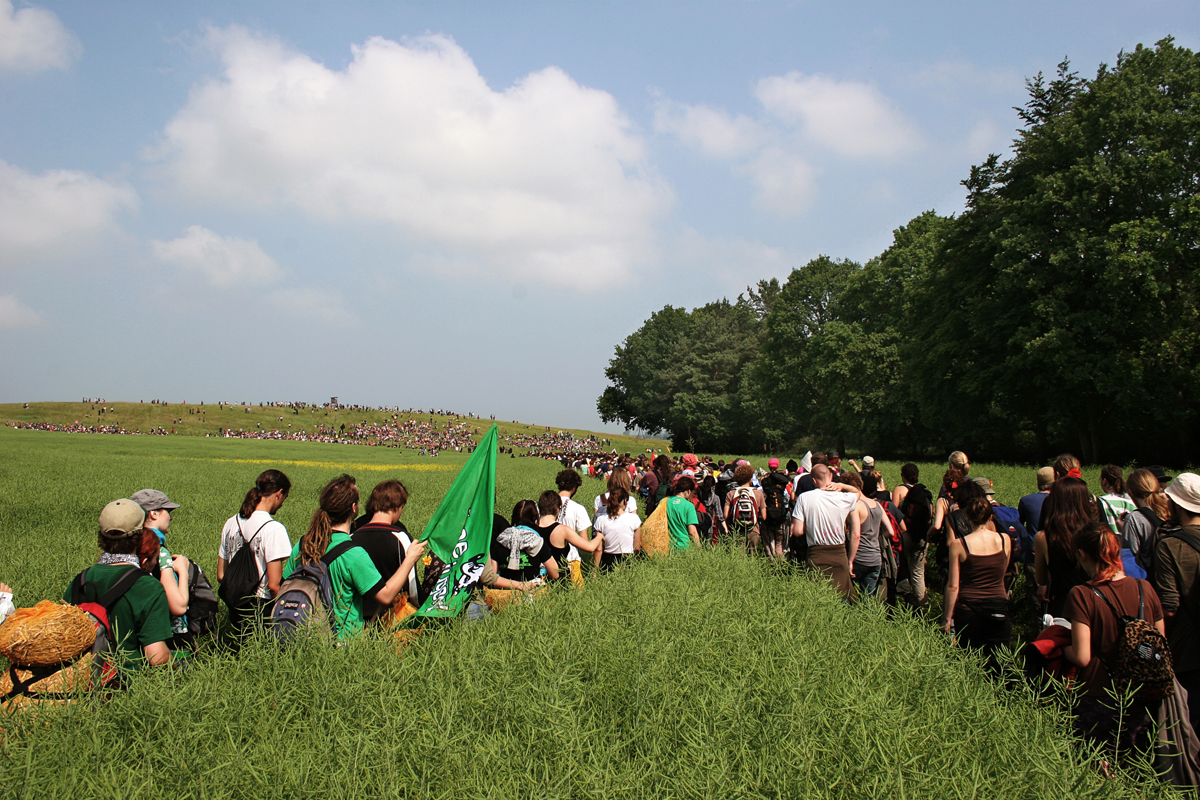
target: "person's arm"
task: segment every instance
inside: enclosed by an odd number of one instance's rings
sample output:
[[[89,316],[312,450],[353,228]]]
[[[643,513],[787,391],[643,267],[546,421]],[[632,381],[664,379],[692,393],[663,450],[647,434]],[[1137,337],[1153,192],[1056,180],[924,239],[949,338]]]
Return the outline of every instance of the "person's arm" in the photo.
[[[848,555],[849,568],[851,577],[855,577],[854,570],[854,562],[860,542],[861,536],[861,524],[858,515],[852,510],[850,517],[850,547]]]
[[[543,564],[546,568],[548,577],[556,581],[560,576],[559,569],[556,561],[553,557],[549,557]]]
[[[944,606],[942,631],[949,633],[953,622],[953,617],[960,589],[960,559],[964,551],[961,543],[956,541],[950,545],[947,585],[945,589],[943,606]]]
[[[179,616],[186,614],[189,605],[188,590],[188,558],[176,554],[172,559],[170,567],[160,569],[160,579],[166,595],[168,608],[172,615]]]
[[[949,503],[945,498],[939,498],[936,502],[931,527],[931,531],[942,531],[944,518],[948,511]]]
[[[266,567],[267,579],[267,585],[272,597],[278,593],[283,577],[283,565],[287,558],[281,558],[267,563]]]
[[[376,593],[375,598],[377,602],[384,606],[391,606],[408,582],[409,574],[426,549],[427,544],[424,540],[412,541],[407,549],[404,560],[396,571]]]
[[[805,534],[805,525],[803,517],[793,516],[791,526],[791,536],[795,538],[802,538]]]
[[[643,544],[641,526],[640,525],[634,529],[634,540],[633,542],[634,554],[641,554],[643,551]],[[597,551],[597,565],[599,565],[599,551]]]
[[[757,503],[757,516],[760,521],[766,518],[765,494],[760,490],[755,490]]]
[[[1045,602],[1047,598],[1049,580],[1048,559],[1048,549],[1045,531],[1039,531],[1036,535],[1034,541],[1034,567],[1035,579],[1038,585],[1037,596],[1039,601]]]
[[[1169,566],[1173,564],[1173,555],[1167,545],[1166,540],[1160,540],[1154,550],[1154,562],[1156,566],[1153,577],[1153,587],[1159,598],[1163,609],[1165,619],[1172,619],[1177,612],[1180,604],[1180,595],[1177,584],[1175,570]]]
[[[1065,647],[1063,651],[1064,657],[1070,662],[1080,667],[1087,667],[1091,660],[1091,631],[1090,626],[1087,622],[1079,620],[1071,620],[1071,644]]]
[[[562,526],[565,530],[564,537],[564,541],[569,544],[573,545],[582,552],[593,553],[603,548],[604,540],[603,535],[598,533],[590,539],[586,538],[572,530],[567,526]]]
[[[487,564],[487,568],[497,574],[496,582],[493,588],[507,590],[514,590],[529,591],[532,587],[530,582],[522,582],[514,580],[498,575],[498,564],[495,559],[489,558]]]
[[[169,649],[164,641],[159,641],[144,646],[143,652],[148,663],[155,666],[171,663],[172,657]]]
[[[908,493],[909,489],[906,485],[900,484],[893,489],[891,495],[893,504],[898,508]]]
[[[860,473],[861,471],[857,463],[854,459],[848,459],[847,463],[856,473]]]
[[[216,574],[218,582],[222,582],[227,564],[224,558],[219,556],[217,562],[217,569]]]
[[[687,526],[688,530],[689,536],[693,544],[698,546],[701,544],[696,524],[690,524]]]

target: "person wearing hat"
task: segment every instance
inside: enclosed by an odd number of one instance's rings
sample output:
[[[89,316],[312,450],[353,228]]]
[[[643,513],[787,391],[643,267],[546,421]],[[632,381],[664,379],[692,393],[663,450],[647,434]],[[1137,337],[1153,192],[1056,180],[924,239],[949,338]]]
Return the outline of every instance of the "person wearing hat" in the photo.
[[[1189,699],[1189,715],[1194,728],[1200,723],[1200,474],[1182,473],[1164,490],[1169,502],[1171,520],[1180,527],[1167,530],[1158,540],[1154,550],[1154,570],[1151,577],[1163,607],[1167,636],[1171,651],[1176,678],[1187,691]]]
[[[172,657],[166,641],[172,636],[167,598],[162,584],[140,569],[139,548],[146,514],[139,505],[130,499],[124,498],[107,504],[99,516],[98,541],[101,553],[97,564],[84,571],[76,580],[81,583],[85,600],[97,601],[118,585],[131,569],[139,573],[125,591],[108,605],[109,624],[115,648],[122,654],[125,670],[138,670],[146,663],[157,665],[169,663]],[[73,591],[75,580],[63,595],[64,602],[74,602]]]
[[[771,458],[768,462],[769,472],[761,478],[761,492],[765,505],[764,515],[760,525],[761,538],[768,556],[781,559],[786,557],[787,538],[784,534],[784,525],[790,525],[790,510],[792,495],[792,485],[788,476],[779,469],[780,463],[778,458]]]
[[[1018,514],[1026,535],[1021,536],[1021,561],[1028,565],[1032,565],[1034,560],[1033,549],[1033,542],[1039,530],[1043,504],[1048,496],[1055,479],[1055,474],[1052,467],[1047,466],[1037,470],[1036,477],[1038,492],[1020,497],[1018,505]]]
[[[193,648],[194,638],[189,632],[186,613],[189,605],[189,561],[186,556],[170,554],[165,541],[172,519],[172,512],[180,507],[163,492],[153,489],[143,489],[131,495],[130,499],[139,505],[146,514],[143,539],[141,547],[142,564],[152,575],[156,574],[164,587],[171,616],[172,639],[167,644],[172,651],[187,651]]]

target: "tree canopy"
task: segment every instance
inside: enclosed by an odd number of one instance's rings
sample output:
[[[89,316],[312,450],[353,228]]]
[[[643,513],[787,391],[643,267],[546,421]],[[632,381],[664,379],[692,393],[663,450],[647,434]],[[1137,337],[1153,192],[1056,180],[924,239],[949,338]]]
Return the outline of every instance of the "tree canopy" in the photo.
[[[666,306],[619,346],[606,374],[611,384],[597,404],[604,421],[669,433],[676,447],[749,453],[812,437],[836,443],[852,442],[882,454],[916,454],[961,446],[980,458],[1040,458],[1067,448],[1092,461],[1131,458],[1181,464],[1197,460],[1200,384],[1200,58],[1166,38],[1151,49],[1140,46],[1083,80],[1064,61],[1050,80],[1040,74],[1027,81],[1028,103],[1017,111],[1021,122],[1010,158],[992,155],[963,181],[968,193],[966,211],[956,218],[923,213],[895,231],[892,246],[865,264],[822,255],[792,272],[783,284],[765,280],[732,303],[724,300],[690,311]]]

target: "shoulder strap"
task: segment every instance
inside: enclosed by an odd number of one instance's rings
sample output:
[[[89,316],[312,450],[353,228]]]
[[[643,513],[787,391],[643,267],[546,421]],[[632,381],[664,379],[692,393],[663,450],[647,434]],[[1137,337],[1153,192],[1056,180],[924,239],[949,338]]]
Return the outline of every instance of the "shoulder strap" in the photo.
[[[1138,619],[1140,620],[1144,620],[1144,593],[1142,584],[1143,580],[1134,578],[1137,584],[1139,596]]]
[[[352,541],[347,541],[339,544],[328,551],[321,559],[321,560],[327,567],[349,550],[359,546]]]
[[[139,567],[131,565],[98,601],[100,605],[107,609],[111,608],[142,576],[148,574]]]
[[[1183,541],[1200,553],[1200,539],[1193,534],[1184,531],[1180,529],[1167,534],[1164,538],[1177,538]]]

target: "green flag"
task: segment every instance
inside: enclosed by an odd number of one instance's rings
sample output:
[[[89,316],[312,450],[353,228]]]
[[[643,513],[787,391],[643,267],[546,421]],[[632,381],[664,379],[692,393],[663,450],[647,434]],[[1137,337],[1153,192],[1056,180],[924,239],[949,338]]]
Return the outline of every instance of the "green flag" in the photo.
[[[445,563],[446,567],[430,595],[415,616],[424,617],[454,617],[461,611],[472,589],[484,570],[491,538],[494,509],[498,428],[494,423],[458,475],[419,538],[427,540],[431,550]]]

